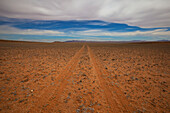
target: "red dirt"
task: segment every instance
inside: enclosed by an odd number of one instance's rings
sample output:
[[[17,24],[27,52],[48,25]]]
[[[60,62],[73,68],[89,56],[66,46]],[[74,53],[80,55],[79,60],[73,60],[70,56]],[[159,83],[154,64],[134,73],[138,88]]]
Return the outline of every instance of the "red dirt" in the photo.
[[[9,113],[13,112],[18,113],[24,112],[25,113],[37,113],[41,112],[48,113],[54,112],[55,113],[84,113],[88,112],[101,113],[118,113],[125,112],[123,113],[156,112],[169,112],[169,87],[170,81],[169,77],[170,73],[169,69],[170,65],[169,59],[170,53],[170,44],[166,43],[138,44],[126,44],[86,43],[88,44],[80,43],[38,43],[12,42],[0,41],[0,48],[0,80],[1,84],[0,89],[1,93],[0,94],[0,112],[5,113]]]

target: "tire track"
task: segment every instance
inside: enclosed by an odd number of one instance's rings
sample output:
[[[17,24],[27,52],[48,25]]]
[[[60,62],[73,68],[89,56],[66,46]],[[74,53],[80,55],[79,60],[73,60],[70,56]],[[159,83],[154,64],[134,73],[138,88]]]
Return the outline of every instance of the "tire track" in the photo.
[[[73,77],[76,82],[76,83],[74,86],[74,90],[76,90],[76,93],[70,91],[66,92],[66,94],[70,92],[75,96],[72,96],[67,105],[69,105],[71,113],[76,112],[84,113],[89,112],[89,113],[98,112],[105,112],[109,111],[107,102],[103,93],[98,93],[103,91],[100,90],[102,90],[100,86],[99,85],[99,81],[96,76],[97,75],[93,73],[93,68],[90,61],[91,60],[88,54],[88,51],[86,46],[84,53],[80,59],[80,62],[82,63],[79,63],[75,71],[76,72]],[[67,86],[70,86],[70,90],[71,88],[71,84]]]
[[[130,113],[134,111],[134,109],[133,109],[128,101],[125,96],[123,92],[116,86],[111,84],[109,80],[109,83],[107,82],[108,80],[104,79],[108,76],[105,75],[109,75],[109,74],[102,65],[102,64],[95,56],[89,46],[87,46],[89,55],[93,66],[94,66],[95,72],[97,74],[101,85],[100,85],[104,91],[106,97],[108,102],[110,105],[110,111],[113,113],[127,112]]]
[[[56,87],[57,90],[56,91],[57,95],[56,95],[54,100],[52,96],[48,102],[48,106],[44,109],[41,109],[41,112],[59,112],[61,111],[56,111],[54,110],[59,110],[58,108],[62,107],[60,106],[65,106],[65,108],[67,108],[64,103],[61,103],[60,100],[61,95],[64,93],[63,91],[66,86],[68,83],[67,79],[68,81],[72,76],[73,78],[73,72],[76,68],[79,61],[80,61],[80,57],[81,57],[85,49],[85,45],[83,45],[83,46],[70,61],[66,67],[59,73],[61,73],[57,79],[56,82],[58,81],[59,82],[58,87]],[[65,112],[69,113],[72,111],[69,109],[65,109]],[[60,104],[58,105],[56,107],[56,104]]]
[[[85,48],[85,46],[83,46],[75,55],[69,62],[67,66],[61,71],[56,81],[57,82],[59,82],[58,87],[56,87],[57,90],[56,91],[57,95],[55,96],[55,100],[51,99],[53,98],[51,95],[51,97],[46,104],[48,103],[48,105],[45,109],[41,109],[41,112],[47,111],[49,112],[53,112],[53,109],[56,108],[56,102],[57,104],[59,103],[61,104],[59,100],[59,99],[62,94],[64,89],[67,84],[67,80],[72,76],[73,73],[71,72],[74,71],[76,67],[83,52]],[[66,112],[70,112],[69,108],[67,111],[66,109]],[[35,112],[34,110],[33,112]]]
[[[42,93],[44,93],[39,97],[34,97],[33,101],[31,106],[30,106],[26,109],[23,111],[23,108],[19,107],[21,108],[13,111],[16,112],[27,112],[34,113],[43,112],[44,110],[48,110],[49,113],[55,106],[56,108],[56,105],[57,101],[53,101],[52,103],[51,99],[52,101],[55,96],[55,99],[59,99],[61,94],[63,93],[63,89],[64,89],[67,83],[66,79],[67,80],[72,75],[72,71],[76,68],[76,66],[78,63],[83,51],[84,51],[85,46],[83,44],[83,46],[74,56],[68,63],[65,67],[60,73],[57,77],[55,81],[57,84],[57,86],[54,86],[48,87],[45,89],[44,89]],[[32,101],[30,98],[30,102]]]

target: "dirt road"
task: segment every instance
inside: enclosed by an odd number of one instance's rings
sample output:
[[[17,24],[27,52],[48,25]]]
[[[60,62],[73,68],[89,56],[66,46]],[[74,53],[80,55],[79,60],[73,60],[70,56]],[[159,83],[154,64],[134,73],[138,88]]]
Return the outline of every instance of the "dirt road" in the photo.
[[[131,106],[131,105],[126,98],[122,91],[115,85],[110,83],[108,78],[107,77],[107,71],[102,64],[102,62],[97,59],[92,51],[89,46],[85,45],[83,45],[83,46],[75,55],[63,69],[57,77],[55,81],[56,85],[50,86],[52,87],[47,87],[43,89],[39,96],[29,98],[28,100],[33,103],[29,105],[16,108],[19,108],[13,111],[16,112],[29,112],[33,113],[38,112],[53,112],[70,113],[74,112],[78,113],[85,112],[95,112],[108,113],[106,112],[112,113],[127,112],[131,113],[131,112],[135,111]]]

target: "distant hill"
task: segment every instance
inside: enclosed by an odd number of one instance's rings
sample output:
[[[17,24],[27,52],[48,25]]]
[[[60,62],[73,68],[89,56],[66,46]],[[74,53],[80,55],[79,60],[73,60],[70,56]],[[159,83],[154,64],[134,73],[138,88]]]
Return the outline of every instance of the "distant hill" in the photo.
[[[68,41],[64,41],[67,42],[85,42],[98,43],[122,43],[135,42],[144,42],[140,40],[126,41],[93,41],[79,40],[70,40]]]
[[[59,41],[49,42],[39,42],[29,41],[25,41],[11,40],[6,40],[0,39],[0,42],[15,42],[22,43],[20,42],[25,43],[62,43],[69,42],[67,43],[72,42],[85,43],[85,42],[90,43],[170,43],[170,40],[162,40],[152,41],[138,40],[124,41],[93,41],[79,40],[70,40],[63,42]]]
[[[138,40],[124,41],[93,41],[79,40],[71,40],[67,41],[64,42],[93,42],[95,43],[96,42],[100,42],[103,43],[101,42],[110,43],[143,43],[156,42],[170,42],[170,40],[162,40],[152,41]]]
[[[170,40],[159,40],[156,42],[170,42]]]
[[[63,43],[65,42],[55,41],[53,42],[51,43]]]
[[[82,40],[69,40],[67,41],[64,42],[88,42],[90,41]]]

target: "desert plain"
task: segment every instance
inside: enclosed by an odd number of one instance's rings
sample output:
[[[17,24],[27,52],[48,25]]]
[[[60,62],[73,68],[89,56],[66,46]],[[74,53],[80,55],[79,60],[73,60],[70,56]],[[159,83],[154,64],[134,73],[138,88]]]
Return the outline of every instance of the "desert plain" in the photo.
[[[170,95],[169,91],[170,79],[170,43],[126,43],[48,43],[28,42],[6,41],[1,40],[0,43],[0,112],[3,113],[170,113]]]

